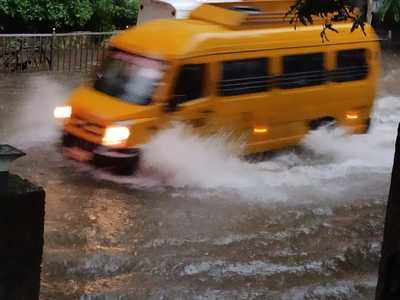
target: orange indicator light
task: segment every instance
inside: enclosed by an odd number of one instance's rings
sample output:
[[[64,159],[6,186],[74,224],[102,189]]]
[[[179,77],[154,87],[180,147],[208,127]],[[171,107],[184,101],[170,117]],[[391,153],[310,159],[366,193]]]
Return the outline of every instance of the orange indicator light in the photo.
[[[348,113],[346,116],[347,119],[352,120],[357,120],[359,117],[359,115],[355,113]]]
[[[253,130],[254,133],[259,134],[266,134],[268,131],[268,129],[264,127],[255,127]]]

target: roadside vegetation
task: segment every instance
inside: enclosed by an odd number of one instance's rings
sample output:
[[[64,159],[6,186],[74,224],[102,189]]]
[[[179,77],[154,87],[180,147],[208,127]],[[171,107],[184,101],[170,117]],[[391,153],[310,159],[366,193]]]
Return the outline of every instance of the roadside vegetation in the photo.
[[[352,31],[358,29],[364,30],[364,23],[366,20],[365,11],[360,11],[357,13],[356,7],[360,5],[360,1],[356,0],[297,0],[293,6],[292,5],[287,15],[290,15],[290,22],[293,24],[301,23],[305,25],[312,24],[315,17],[322,17],[326,20],[321,33],[322,39],[325,39],[327,30],[335,31],[335,23],[338,21],[347,20],[351,20],[353,23]],[[400,41],[400,0],[384,0],[377,14],[378,19],[381,25],[388,30],[392,30],[392,37],[396,40]],[[371,4],[372,0],[367,2]]]
[[[121,29],[136,23],[138,7],[138,0],[38,0],[0,0],[0,33],[28,33],[51,32],[54,27],[57,32],[78,31],[108,31],[117,29]]]
[[[0,0],[0,33],[28,33],[51,32],[54,27],[57,32],[80,31],[107,31],[125,28],[136,23],[139,0]],[[353,20],[354,29],[363,28],[364,18],[353,14],[353,7],[360,1],[356,0],[297,0],[289,11],[292,23],[312,24],[313,18],[318,17],[328,17],[321,34],[324,39],[326,30],[335,30],[334,22],[345,19]],[[379,19],[388,27],[395,30],[400,28],[400,0],[384,0],[379,13]]]
[[[388,29],[392,31],[392,38],[396,40],[400,41],[400,0],[384,0],[382,5],[378,13],[379,18],[381,23],[385,25],[386,29]]]

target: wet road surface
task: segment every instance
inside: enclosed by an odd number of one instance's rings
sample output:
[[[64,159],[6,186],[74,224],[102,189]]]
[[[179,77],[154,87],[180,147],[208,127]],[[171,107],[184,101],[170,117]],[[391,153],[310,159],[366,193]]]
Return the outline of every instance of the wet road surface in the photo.
[[[400,115],[400,100],[392,81],[400,72],[388,63],[383,78],[372,131],[367,137],[313,136],[305,144],[305,150],[282,151],[265,162],[254,164],[224,160],[217,151],[190,155],[192,149],[188,148],[188,157],[180,158],[186,163],[169,169],[167,176],[156,168],[144,171],[136,177],[114,177],[65,159],[59,153],[57,131],[46,116],[71,88],[83,80],[77,75],[55,75],[41,74],[0,76],[0,141],[13,143],[29,153],[12,167],[14,172],[44,187],[47,193],[45,239],[42,279],[42,299],[308,299],[373,299],[393,149],[395,127]],[[188,147],[205,145],[201,139],[189,141],[178,134],[175,139]],[[165,152],[174,150],[167,145],[161,150],[154,145],[149,151],[161,161]],[[225,180],[213,185],[222,176]],[[204,161],[214,165],[204,166]],[[168,136],[170,144],[175,141]]]

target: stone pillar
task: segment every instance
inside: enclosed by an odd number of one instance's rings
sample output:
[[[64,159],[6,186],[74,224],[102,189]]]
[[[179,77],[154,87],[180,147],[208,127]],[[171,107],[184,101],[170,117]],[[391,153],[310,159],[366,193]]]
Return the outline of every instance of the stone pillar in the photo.
[[[39,300],[40,286],[40,276],[43,246],[44,222],[45,196],[44,190],[17,176],[8,173],[8,164],[13,160],[24,154],[16,149],[5,145],[0,145],[0,299],[25,300]]]
[[[384,234],[384,239],[382,248],[378,284],[376,292],[376,300],[396,300],[400,299],[400,125],[396,145],[396,150],[392,175],[390,192],[387,207]]]

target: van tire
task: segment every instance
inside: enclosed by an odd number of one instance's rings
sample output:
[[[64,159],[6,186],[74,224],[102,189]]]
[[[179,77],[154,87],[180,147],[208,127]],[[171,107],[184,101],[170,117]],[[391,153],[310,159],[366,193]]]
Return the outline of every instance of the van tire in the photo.
[[[122,163],[115,166],[112,171],[115,174],[121,176],[129,176],[134,175],[137,171],[139,167],[139,157],[135,157],[137,158],[129,159],[127,160]]]
[[[136,172],[139,167],[140,155],[138,155],[127,158],[120,159],[116,158],[112,158],[96,154],[95,153],[92,163],[96,168],[107,170],[113,174],[123,176],[128,176],[132,175]]]
[[[309,126],[310,130],[317,130],[323,128],[333,129],[337,126],[337,122],[335,118],[331,117],[325,117],[317,119],[316,119],[309,122]]]

